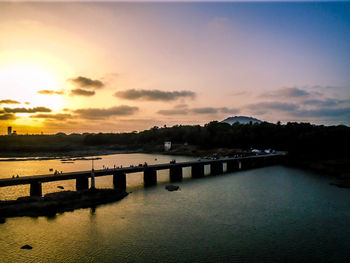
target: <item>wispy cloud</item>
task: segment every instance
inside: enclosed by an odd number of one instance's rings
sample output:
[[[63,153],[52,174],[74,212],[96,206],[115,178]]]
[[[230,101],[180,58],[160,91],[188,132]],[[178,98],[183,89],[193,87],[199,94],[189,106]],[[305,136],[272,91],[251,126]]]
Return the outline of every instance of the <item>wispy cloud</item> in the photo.
[[[156,113],[163,115],[184,115],[191,114],[206,115],[223,113],[228,114],[235,114],[239,112],[239,109],[223,107],[216,108],[214,107],[207,107],[187,108],[178,108],[174,107],[173,109],[164,110],[160,110]]]
[[[346,104],[350,104],[350,100],[343,100],[331,98],[327,98],[329,99],[319,100],[315,99],[307,100],[303,101],[302,103],[306,105],[310,105],[326,107],[334,107]]]
[[[289,98],[294,97],[292,98],[299,97],[306,97],[310,95],[310,92],[304,89],[303,89],[296,87],[285,87],[287,88],[282,88],[278,90],[273,91],[262,94],[263,97],[284,97]]]
[[[7,99],[3,100],[0,100],[0,104],[19,104],[21,103],[15,100]]]
[[[64,93],[64,91],[63,90],[59,91],[51,90],[39,90],[37,93],[44,95],[63,95]]]
[[[71,90],[71,95],[76,96],[87,96],[87,97],[95,95],[95,91],[91,91],[78,88],[79,89],[75,89]]]
[[[138,107],[134,107],[125,105],[120,105],[122,106],[117,106],[109,108],[103,109],[105,108],[90,108],[73,110],[74,113],[78,115],[82,118],[91,119],[105,119],[112,116],[126,116],[135,114],[138,110]]]
[[[21,107],[22,108],[12,108],[4,107],[3,110],[6,113],[28,113],[45,112],[51,112],[52,110],[48,108],[44,107],[25,108]]]
[[[70,81],[75,85],[79,87],[90,88],[98,89],[104,87],[104,83],[100,80],[95,80],[87,77],[79,76],[78,77],[70,79],[68,80]]]
[[[191,91],[171,91],[151,90],[147,90],[139,89],[141,90],[132,89],[128,89],[130,90],[119,91],[114,94],[116,97],[124,99],[133,100],[138,100],[159,101],[171,101],[176,100],[182,98],[189,98],[193,99],[195,97],[195,93]]]
[[[295,112],[295,116],[304,117],[325,117],[340,118],[350,120],[350,107],[346,107],[344,108],[323,108],[308,110],[299,110]]]
[[[3,114],[0,114],[0,120],[12,120],[16,119],[16,118],[15,114],[11,113],[7,113]]]
[[[167,116],[174,115],[186,115],[190,112],[189,111],[188,109],[171,109],[167,110],[160,110],[156,113]]]
[[[57,120],[61,121],[66,120],[72,118],[72,115],[70,114],[37,114],[35,115],[31,115],[30,118],[34,118],[47,119]]]
[[[299,109],[299,107],[297,104],[289,103],[284,103],[273,101],[275,102],[263,102],[252,104],[246,106],[247,109],[251,110],[254,114],[261,115],[273,110],[278,111],[286,112],[290,112],[295,111]]]

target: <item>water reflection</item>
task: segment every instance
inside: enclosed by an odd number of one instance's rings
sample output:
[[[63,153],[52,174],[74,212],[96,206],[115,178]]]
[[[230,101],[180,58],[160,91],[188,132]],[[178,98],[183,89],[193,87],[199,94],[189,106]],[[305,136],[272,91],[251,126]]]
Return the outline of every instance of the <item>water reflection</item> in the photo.
[[[350,189],[340,189],[329,185],[329,179],[298,170],[277,166],[244,171],[225,175],[192,180],[187,177],[176,185],[180,185],[181,191],[168,192],[164,187],[167,182],[161,180],[158,185],[148,188],[137,187],[123,200],[113,203],[65,213],[51,219],[40,217],[35,219],[21,218],[7,219],[5,224],[0,224],[0,262],[161,262],[318,262],[349,262],[350,256],[348,251],[350,222]],[[19,250],[19,244],[32,244],[34,248],[30,253],[26,254]]]
[[[193,160],[193,158],[176,156],[157,156],[150,154],[115,154],[113,155],[95,156],[83,159],[81,158],[75,159],[74,163],[63,163],[59,160],[43,160],[39,161],[35,160],[5,162],[5,161],[0,162],[0,178],[11,178],[12,173],[17,173],[21,176],[26,176],[42,174],[47,174],[50,169],[66,172],[90,170],[91,168],[91,163],[88,159],[94,158],[95,169],[101,169],[104,167],[108,167],[121,166],[126,167],[131,165],[135,165],[146,162],[150,164],[169,163],[173,158],[180,162]],[[29,185],[17,185],[19,186],[4,187],[0,188],[0,200],[12,200],[22,196],[29,196]],[[42,184],[42,189],[43,195],[48,193],[68,190],[75,191],[76,189],[75,180],[66,180],[64,181],[57,181],[45,183]],[[143,173],[127,174],[127,189],[135,189],[143,187]],[[97,188],[109,188],[113,187],[113,176],[104,176],[95,178]],[[162,182],[169,181],[169,171],[158,171],[157,174],[158,182]],[[184,176],[189,176],[189,169],[184,169]]]

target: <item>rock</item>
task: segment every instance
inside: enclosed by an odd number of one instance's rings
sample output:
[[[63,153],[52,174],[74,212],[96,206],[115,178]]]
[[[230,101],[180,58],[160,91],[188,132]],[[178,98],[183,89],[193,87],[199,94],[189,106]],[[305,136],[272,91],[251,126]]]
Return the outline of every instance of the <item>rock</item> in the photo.
[[[175,191],[179,190],[179,186],[173,185],[167,185],[165,188],[169,191]]]
[[[57,186],[57,188],[61,189],[65,189],[64,188],[63,186]]]
[[[0,224],[4,224],[6,221],[6,219],[2,217],[0,217]]]
[[[28,250],[32,249],[32,246],[31,246],[27,244],[23,246],[22,245],[21,249],[28,249]]]

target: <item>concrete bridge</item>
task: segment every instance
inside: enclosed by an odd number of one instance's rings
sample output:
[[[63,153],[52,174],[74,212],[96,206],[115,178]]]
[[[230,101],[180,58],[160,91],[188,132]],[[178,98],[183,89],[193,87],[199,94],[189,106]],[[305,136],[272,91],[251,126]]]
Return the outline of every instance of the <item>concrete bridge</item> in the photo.
[[[223,164],[226,163],[226,171],[227,173],[254,168],[262,167],[271,165],[278,164],[284,154],[268,154],[266,155],[258,155],[246,157],[230,158],[226,158],[214,160],[207,160],[205,159],[197,161],[170,163],[142,166],[134,166],[112,169],[94,170],[95,177],[113,175],[113,183],[115,188],[126,189],[126,174],[132,173],[143,172],[144,174],[144,185],[147,186],[157,184],[157,171],[162,170],[169,169],[170,181],[174,182],[182,180],[183,176],[182,168],[187,167],[191,167],[191,174],[192,178],[197,178],[204,177],[204,165],[210,165],[210,174],[215,175],[224,174]],[[72,172],[59,174],[55,175],[51,174],[30,176],[16,178],[0,179],[0,187],[30,184],[30,196],[42,196],[42,183],[55,181],[76,179],[76,187],[77,191],[89,188],[89,177],[91,177],[91,171],[80,171],[76,172]]]

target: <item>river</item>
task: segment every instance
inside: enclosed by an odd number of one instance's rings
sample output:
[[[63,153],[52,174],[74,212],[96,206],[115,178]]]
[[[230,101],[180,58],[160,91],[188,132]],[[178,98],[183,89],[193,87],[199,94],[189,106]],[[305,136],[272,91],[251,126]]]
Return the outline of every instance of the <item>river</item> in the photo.
[[[342,189],[329,185],[330,179],[313,173],[281,166],[273,166],[216,176],[209,176],[199,179],[190,179],[190,169],[184,169],[184,180],[178,184],[181,190],[173,192],[165,191],[165,186],[169,179],[167,170],[158,172],[158,183],[155,187],[142,188],[142,173],[127,175],[127,190],[131,192],[127,197],[120,201],[95,208],[84,209],[59,214],[55,217],[21,218],[10,218],[0,225],[0,262],[350,262],[350,189]],[[4,178],[19,174],[20,176],[47,173],[51,167],[60,171],[87,170],[91,168],[91,161],[76,161],[72,163],[63,163],[59,160],[0,162],[0,177]],[[94,162],[96,168],[143,163],[165,163],[174,158],[178,161],[192,160],[191,158],[143,154],[121,154],[104,156]],[[29,187],[20,186],[0,189],[0,199],[9,199],[28,194]],[[58,191],[58,185],[70,190],[74,190],[75,181],[64,181],[43,184],[43,193]],[[97,187],[112,187],[112,176],[95,178]],[[21,250],[20,247],[26,244],[33,246],[33,250]]]

